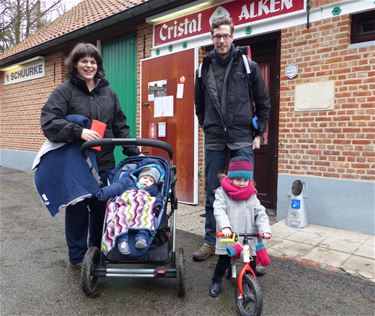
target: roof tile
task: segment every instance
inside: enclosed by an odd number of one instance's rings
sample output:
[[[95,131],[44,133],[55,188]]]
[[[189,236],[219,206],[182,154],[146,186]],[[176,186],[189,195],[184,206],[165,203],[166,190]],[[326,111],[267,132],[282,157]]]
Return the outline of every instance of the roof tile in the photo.
[[[64,14],[53,21],[36,33],[31,35],[20,43],[0,54],[0,60],[23,51],[67,34],[111,16],[129,9],[146,2],[150,0],[84,0]]]

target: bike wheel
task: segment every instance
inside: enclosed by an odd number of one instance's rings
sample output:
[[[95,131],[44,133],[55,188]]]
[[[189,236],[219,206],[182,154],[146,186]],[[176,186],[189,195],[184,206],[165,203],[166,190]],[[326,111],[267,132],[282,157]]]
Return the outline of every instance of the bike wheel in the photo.
[[[239,297],[239,290],[237,286],[235,288],[235,300],[237,308],[241,315],[246,316],[257,316],[261,315],[263,304],[263,299],[261,289],[259,283],[248,273],[246,273],[243,278],[242,282],[243,292],[243,298]]]

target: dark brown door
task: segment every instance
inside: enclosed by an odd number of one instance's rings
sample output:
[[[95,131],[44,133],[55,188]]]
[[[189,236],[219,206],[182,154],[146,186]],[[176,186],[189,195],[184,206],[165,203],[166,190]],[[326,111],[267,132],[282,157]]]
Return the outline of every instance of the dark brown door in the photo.
[[[195,203],[194,180],[194,174],[198,174],[194,170],[194,88],[194,49],[189,50],[164,56],[142,60],[141,67],[142,84],[141,105],[141,137],[146,138],[153,138],[168,142],[172,147],[174,151],[174,160],[177,170],[177,196],[179,201],[190,203]],[[162,150],[154,148],[147,148],[151,155],[167,157]]]
[[[255,151],[255,174],[254,176],[258,192],[258,196],[263,205],[268,208],[276,209],[277,197],[277,176],[278,172],[277,167],[278,139],[278,124],[279,102],[279,72],[280,68],[279,63],[280,58],[279,54],[280,48],[279,49],[280,33],[276,33],[265,36],[260,36],[235,42],[236,46],[250,45],[252,55],[252,59],[258,63],[260,67],[267,86],[269,90],[271,101],[271,110],[268,128],[263,138],[264,139],[260,149]]]

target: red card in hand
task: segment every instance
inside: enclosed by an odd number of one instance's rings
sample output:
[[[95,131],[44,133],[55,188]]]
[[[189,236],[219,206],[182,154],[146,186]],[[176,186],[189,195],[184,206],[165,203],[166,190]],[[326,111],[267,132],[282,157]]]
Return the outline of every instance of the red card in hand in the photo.
[[[91,130],[93,130],[99,133],[99,135],[103,138],[106,128],[107,125],[104,123],[98,120],[93,119],[91,125]],[[92,147],[92,149],[99,151],[101,151],[101,147],[99,146],[94,146],[96,147]]]

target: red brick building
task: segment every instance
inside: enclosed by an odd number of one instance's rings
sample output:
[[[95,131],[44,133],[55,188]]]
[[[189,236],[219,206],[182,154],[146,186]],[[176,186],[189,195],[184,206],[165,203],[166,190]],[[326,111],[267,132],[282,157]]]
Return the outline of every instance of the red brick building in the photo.
[[[194,115],[194,72],[203,56],[210,48],[209,20],[213,15],[226,14],[231,16],[235,24],[235,45],[251,45],[252,57],[260,65],[271,95],[272,111],[268,132],[261,148],[256,154],[255,178],[261,200],[265,206],[277,210],[278,219],[287,216],[290,203],[288,195],[293,181],[299,179],[307,184],[306,202],[309,222],[368,233],[374,233],[374,173],[375,35],[375,5],[373,1],[303,0],[273,0],[267,1],[249,0],[205,2],[153,0],[149,1],[114,1],[110,3],[93,0],[85,0],[47,27],[18,45],[0,55],[0,116],[2,135],[0,146],[2,166],[27,170],[44,140],[39,124],[40,110],[54,87],[65,79],[64,58],[78,41],[91,41],[101,49],[107,78],[118,95],[133,132],[133,136],[152,137],[168,141],[174,148],[179,180],[177,189],[181,201],[194,204],[204,201],[204,171],[203,138]],[[150,87],[155,85],[165,91],[165,95],[161,97],[152,93]]]

